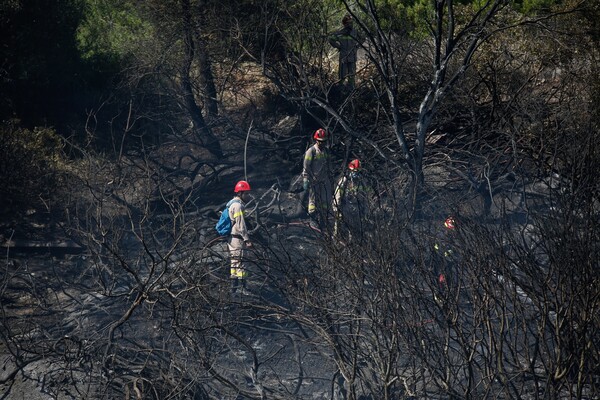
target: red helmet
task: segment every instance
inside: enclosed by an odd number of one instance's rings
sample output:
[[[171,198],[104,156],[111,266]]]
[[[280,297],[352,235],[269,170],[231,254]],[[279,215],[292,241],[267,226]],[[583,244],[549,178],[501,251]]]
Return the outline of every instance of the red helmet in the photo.
[[[251,189],[249,183],[243,180],[241,180],[235,185],[234,192],[236,193],[246,191],[250,191]]]
[[[348,164],[348,168],[351,170],[357,170],[361,168],[361,164],[359,159],[354,159]]]
[[[318,141],[325,141],[326,139],[327,134],[325,130],[321,128],[317,129],[319,130],[316,130],[313,136],[314,139]]]
[[[447,218],[444,223],[444,226],[449,229],[454,229],[456,225],[455,226],[455,221],[454,217],[451,216]]]

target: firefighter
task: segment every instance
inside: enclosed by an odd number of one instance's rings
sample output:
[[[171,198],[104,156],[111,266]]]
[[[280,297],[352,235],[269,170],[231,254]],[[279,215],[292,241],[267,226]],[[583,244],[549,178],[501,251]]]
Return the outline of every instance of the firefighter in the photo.
[[[325,225],[327,218],[331,196],[331,181],[329,163],[329,155],[326,148],[327,133],[324,129],[320,128],[313,135],[315,144],[308,149],[304,155],[302,176],[303,178],[303,189],[309,191],[308,196],[308,214],[311,220],[311,225],[315,224],[322,229]]]
[[[232,228],[231,233],[228,239],[228,245],[231,262],[230,273],[232,293],[236,293],[239,289],[241,294],[248,294],[246,287],[247,270],[244,265],[245,254],[245,250],[253,245],[249,237],[244,215],[245,209],[245,205],[250,199],[249,191],[252,189],[247,181],[241,180],[234,186],[234,196],[229,205],[229,216],[232,223]]]
[[[451,246],[452,238],[456,230],[456,219],[452,216],[448,216],[444,222],[444,229],[441,235],[437,239],[434,245],[435,261],[434,269],[436,272],[438,285],[443,292],[446,289],[448,284],[445,270],[449,268],[453,261],[453,256],[454,254]]]
[[[368,194],[369,190],[362,177],[361,170],[361,163],[359,159],[353,159],[348,165],[347,172],[340,179],[335,186],[333,203],[332,208],[335,218],[334,235],[340,236],[342,226],[348,227],[349,240],[352,236],[352,233],[362,235],[365,231],[366,216],[368,211]]]
[[[355,80],[357,56],[357,51],[361,41],[358,36],[357,32],[353,26],[353,20],[351,15],[347,14],[342,18],[342,28],[339,30],[331,34],[328,40],[331,45],[339,50],[339,78],[341,83],[347,78],[351,89],[353,89],[355,85]]]

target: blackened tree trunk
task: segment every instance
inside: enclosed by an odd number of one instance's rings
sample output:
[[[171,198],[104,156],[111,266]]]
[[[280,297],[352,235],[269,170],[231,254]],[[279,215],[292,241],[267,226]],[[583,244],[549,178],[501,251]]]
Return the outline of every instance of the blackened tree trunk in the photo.
[[[196,51],[196,47],[194,41],[194,29],[191,9],[189,0],[181,0],[182,13],[183,19],[183,30],[185,50],[185,54],[182,62],[181,75],[181,80],[182,102],[189,114],[193,124],[193,131],[200,136],[203,143],[210,152],[219,158],[223,156],[222,150],[218,140],[206,123],[203,115],[201,106],[197,102],[194,93],[192,82],[192,67]],[[214,83],[212,80],[212,73],[210,73],[210,80],[214,90]],[[206,50],[200,52],[207,58]],[[210,72],[210,65],[207,70]]]
[[[201,93],[208,117],[216,117],[218,114],[218,110],[217,91],[212,70],[211,57],[206,45],[206,41],[203,36],[202,32],[202,28],[204,25],[204,20],[202,10],[198,10],[199,20],[195,27],[195,36],[197,48],[197,59],[200,71],[199,80]]]

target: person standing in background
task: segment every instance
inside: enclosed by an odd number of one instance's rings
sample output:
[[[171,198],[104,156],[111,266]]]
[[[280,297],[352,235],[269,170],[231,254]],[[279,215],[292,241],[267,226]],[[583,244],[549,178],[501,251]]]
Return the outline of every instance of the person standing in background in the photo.
[[[231,233],[228,239],[228,247],[230,254],[231,262],[230,273],[232,293],[235,294],[239,290],[241,294],[248,294],[246,287],[247,270],[244,265],[245,250],[252,246],[249,236],[244,214],[245,209],[245,205],[249,200],[249,192],[251,188],[248,182],[241,180],[235,185],[234,192],[234,197],[227,205],[230,219],[232,223]]]
[[[346,228],[348,239],[351,240],[353,236],[363,237],[365,233],[367,223],[366,219],[369,208],[369,189],[365,183],[361,174],[361,163],[359,159],[355,159],[349,162],[347,172],[340,178],[335,187],[332,208],[335,218],[334,235],[338,237],[343,237],[342,228]]]
[[[304,155],[302,176],[303,178],[303,190],[309,190],[308,201],[308,214],[311,220],[312,225],[316,224],[321,229],[325,227],[329,210],[332,189],[331,176],[329,165],[329,155],[325,145],[327,138],[327,132],[321,128],[314,132],[313,138],[316,143],[308,149]]]
[[[347,14],[342,20],[343,27],[339,30],[331,34],[328,40],[331,45],[339,51],[339,76],[340,82],[344,82],[345,79],[348,78],[348,83],[351,89],[354,89],[355,83],[356,66],[357,60],[357,53],[361,40],[359,39],[357,31],[353,28],[353,20],[351,15]]]

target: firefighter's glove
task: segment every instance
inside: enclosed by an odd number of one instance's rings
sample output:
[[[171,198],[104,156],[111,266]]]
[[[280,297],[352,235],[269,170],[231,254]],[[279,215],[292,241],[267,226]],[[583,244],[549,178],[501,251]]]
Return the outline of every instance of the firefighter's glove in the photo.
[[[309,184],[308,180],[303,180],[303,190],[306,190],[304,191],[308,190]]]

